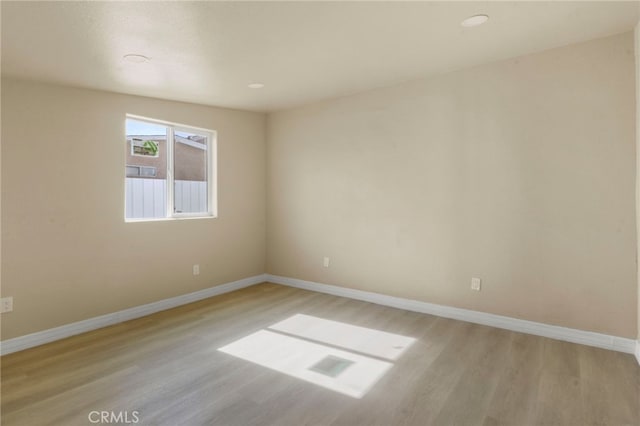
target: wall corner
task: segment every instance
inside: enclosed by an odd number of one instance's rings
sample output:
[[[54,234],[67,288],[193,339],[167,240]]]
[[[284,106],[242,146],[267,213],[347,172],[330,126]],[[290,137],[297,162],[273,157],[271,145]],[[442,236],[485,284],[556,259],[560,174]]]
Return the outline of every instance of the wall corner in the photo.
[[[634,41],[635,63],[636,85],[636,243],[637,287],[637,341],[635,354],[640,364],[640,20],[634,28]]]

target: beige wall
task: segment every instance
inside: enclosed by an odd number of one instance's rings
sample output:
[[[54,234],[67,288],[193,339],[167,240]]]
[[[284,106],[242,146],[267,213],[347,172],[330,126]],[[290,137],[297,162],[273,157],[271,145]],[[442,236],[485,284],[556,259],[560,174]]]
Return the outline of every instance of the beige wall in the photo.
[[[265,115],[259,114],[12,80],[2,80],[2,296],[14,296],[14,312],[2,315],[2,340],[186,293],[262,273],[265,269]],[[216,130],[218,134],[219,218],[135,223],[124,223],[124,125],[126,113]],[[192,276],[192,264],[200,264],[200,276]]]
[[[637,336],[636,238],[634,204],[635,160],[635,117],[633,33],[629,33],[277,113],[268,116],[267,269],[269,273],[626,337]],[[472,292],[469,288],[471,276],[483,278],[482,292]],[[330,256],[330,268],[322,268],[322,256]]]
[[[265,147],[265,116],[258,114],[13,80],[2,80],[2,263],[2,296],[14,296],[15,312],[2,315],[2,340],[193,291],[265,272],[271,273],[628,337],[638,336],[640,296],[635,266],[636,235],[634,231],[635,126],[633,36],[629,33],[269,115]],[[219,219],[124,223],[123,140],[126,113],[218,130]],[[484,279],[480,294],[468,290],[472,275]],[[190,266],[199,262],[202,274],[194,278]],[[331,257],[330,268],[322,268],[322,256]],[[264,179],[269,169],[266,193]]]

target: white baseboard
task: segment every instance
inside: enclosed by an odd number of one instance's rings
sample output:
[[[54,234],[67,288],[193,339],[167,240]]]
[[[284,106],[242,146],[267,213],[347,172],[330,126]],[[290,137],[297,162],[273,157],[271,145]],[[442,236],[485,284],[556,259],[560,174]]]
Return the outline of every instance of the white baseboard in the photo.
[[[4,355],[90,331],[144,316],[190,303],[250,286],[267,281],[266,273],[232,282],[227,283],[191,293],[131,308],[46,330],[10,339],[0,342],[0,355]]]
[[[273,283],[360,300],[391,307],[474,323],[565,341],[617,351],[631,354],[635,353],[640,363],[639,343],[632,339],[551,325],[476,311],[434,304],[408,299],[314,282],[267,274],[266,280]]]
[[[591,346],[627,353],[634,354],[640,365],[640,341],[625,338],[524,320],[464,309],[440,305],[364,291],[268,274],[262,274],[187,294],[135,307],[7,340],[0,342],[0,355],[4,355],[126,321],[240,289],[267,281],[278,284],[365,301],[381,305],[475,323]]]

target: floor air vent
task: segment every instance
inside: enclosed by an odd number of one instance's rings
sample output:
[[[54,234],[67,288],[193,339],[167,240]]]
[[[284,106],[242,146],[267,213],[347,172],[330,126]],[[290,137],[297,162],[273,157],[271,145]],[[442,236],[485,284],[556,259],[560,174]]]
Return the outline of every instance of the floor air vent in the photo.
[[[355,362],[349,360],[330,355],[329,355],[324,358],[309,368],[309,370],[334,378],[338,376],[346,369]]]

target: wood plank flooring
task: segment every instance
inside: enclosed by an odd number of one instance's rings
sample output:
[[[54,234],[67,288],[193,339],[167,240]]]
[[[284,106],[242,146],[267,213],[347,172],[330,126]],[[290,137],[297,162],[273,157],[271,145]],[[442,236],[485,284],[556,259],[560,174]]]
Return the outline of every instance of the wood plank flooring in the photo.
[[[321,425],[516,425],[640,425],[640,368],[632,355],[624,354],[316,293],[267,283],[2,357],[1,362],[1,422],[3,426],[62,425],[90,425],[91,411],[123,412],[119,424],[164,425],[269,425],[280,426]],[[223,353],[217,349],[296,314],[302,314],[412,337],[416,340],[378,382],[360,400]]]

